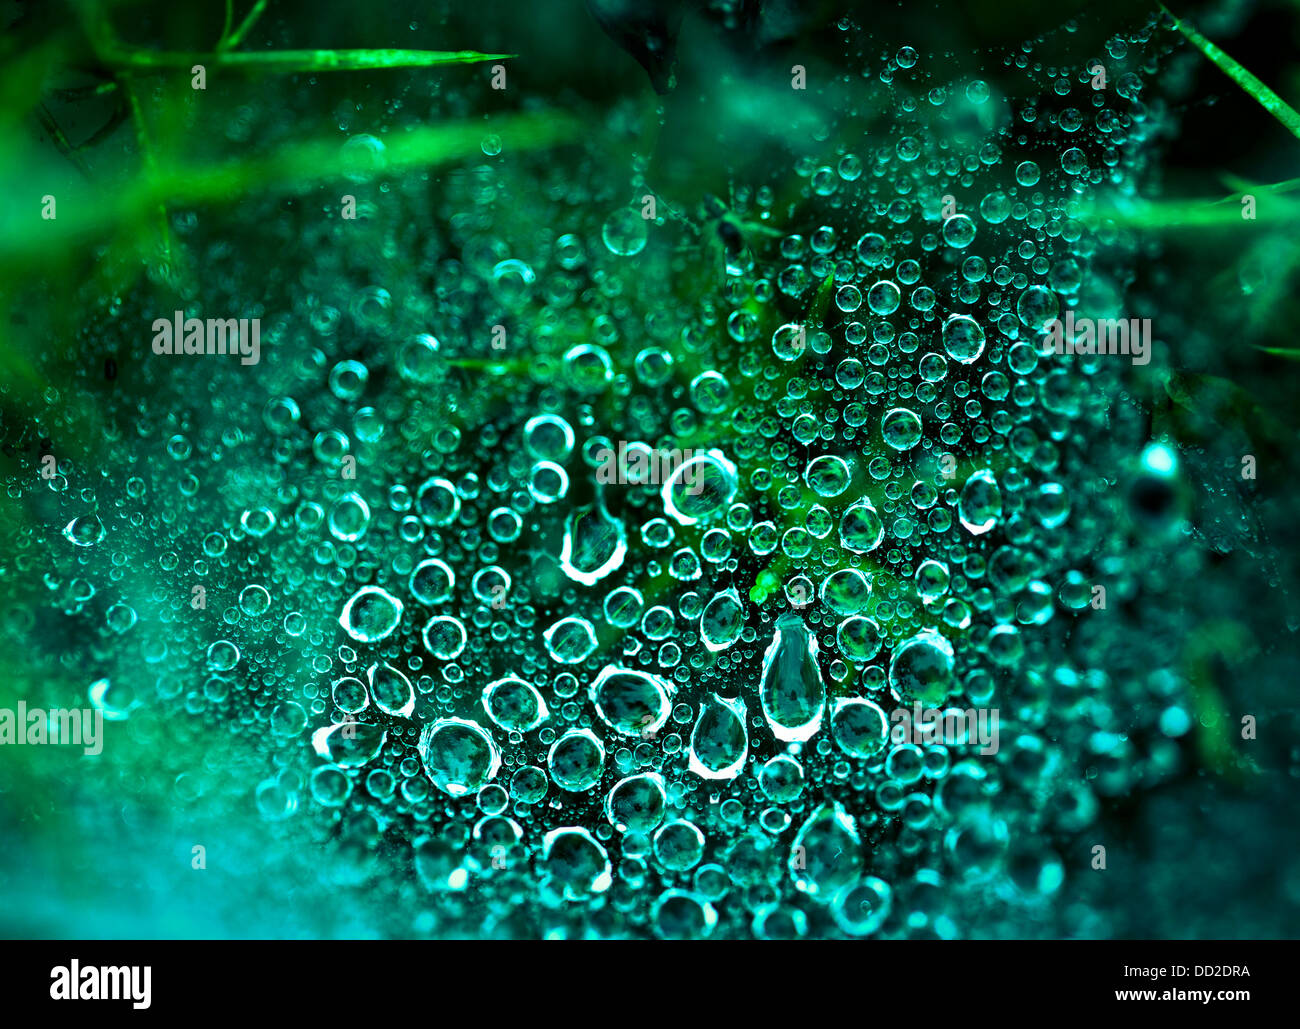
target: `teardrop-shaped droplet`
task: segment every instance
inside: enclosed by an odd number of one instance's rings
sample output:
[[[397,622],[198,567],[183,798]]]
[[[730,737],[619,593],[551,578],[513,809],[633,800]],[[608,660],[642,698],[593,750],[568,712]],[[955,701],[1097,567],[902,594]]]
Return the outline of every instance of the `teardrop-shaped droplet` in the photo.
[[[620,567],[627,553],[627,534],[622,522],[612,518],[600,505],[593,505],[570,514],[568,518],[559,561],[561,570],[571,579],[584,585],[592,585]]]
[[[776,739],[788,742],[805,741],[815,734],[821,726],[825,704],[826,692],[817,661],[819,649],[817,641],[797,615],[786,613],[779,618],[773,640],[765,653],[759,692],[764,714]]]
[[[106,531],[100,519],[95,515],[91,514],[80,517],[69,522],[63,531],[63,535],[76,546],[83,547],[93,546],[105,537]]]
[[[738,591],[733,587],[715,595],[705,607],[700,617],[700,638],[706,649],[715,652],[727,649],[736,642],[744,628],[745,620],[744,608]]]
[[[368,669],[370,692],[376,706],[385,713],[396,717],[409,718],[414,710],[415,702],[414,690],[410,681],[400,670],[386,663],[377,663]]]
[[[883,539],[884,531],[883,519],[872,503],[864,498],[850,507],[843,515],[840,526],[840,541],[845,548],[856,553],[867,553],[875,549]]]
[[[652,831],[662,822],[667,806],[667,795],[663,776],[657,773],[645,773],[624,778],[611,789],[607,797],[605,806],[607,819],[618,831],[645,834]]]
[[[711,693],[701,704],[700,711],[690,741],[689,769],[704,779],[727,780],[734,778],[743,771],[748,753],[748,742],[745,705],[741,698],[729,699]]]

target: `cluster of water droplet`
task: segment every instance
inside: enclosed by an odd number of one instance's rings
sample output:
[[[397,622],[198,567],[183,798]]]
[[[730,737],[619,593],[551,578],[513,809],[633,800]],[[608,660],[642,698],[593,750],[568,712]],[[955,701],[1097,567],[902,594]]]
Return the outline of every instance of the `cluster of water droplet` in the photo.
[[[1005,99],[983,81],[941,87],[941,68],[905,48],[856,86],[886,111],[879,130],[800,162],[764,183],[735,182],[727,221],[652,219],[608,196],[599,213],[551,210],[550,229],[524,232],[493,207],[513,180],[491,163],[452,174],[436,200],[399,187],[418,215],[393,228],[377,189],[370,230],[332,221],[317,229],[290,317],[270,332],[251,428],[199,444],[177,430],[158,469],[133,477],[113,504],[65,495],[73,561],[122,582],[135,539],[155,540],[162,586],[107,613],[112,632],[138,638],[145,676],[119,669],[100,685],[97,703],[125,718],[134,703],[125,682],[152,683],[155,702],[268,738],[281,771],[252,790],[261,818],[275,823],[310,810],[363,849],[398,838],[391,876],[414,875],[434,931],[757,936],[958,936],[981,924],[992,901],[1039,911],[1063,884],[1069,847],[1126,779],[1126,744],[1098,721],[1085,746],[1071,727],[1088,679],[1060,650],[1091,595],[1088,534],[1070,531],[1096,482],[1080,441],[1101,426],[1117,367],[1046,352],[1043,331],[1066,308],[1113,311],[1132,244],[1088,215],[1097,194],[1129,188],[1148,127],[1128,43],[1115,39],[1108,54],[1114,88],[1093,90],[1087,66],[1024,71],[1049,87],[1040,103]],[[1000,748],[891,740],[890,715],[917,702],[928,708],[999,709]],[[194,500],[200,480],[236,509],[226,524]],[[75,567],[57,586],[90,599]]]

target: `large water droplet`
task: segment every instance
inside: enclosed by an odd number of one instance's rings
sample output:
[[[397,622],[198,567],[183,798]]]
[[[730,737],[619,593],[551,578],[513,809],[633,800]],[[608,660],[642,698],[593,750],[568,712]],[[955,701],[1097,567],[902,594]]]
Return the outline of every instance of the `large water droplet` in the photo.
[[[606,799],[606,817],[618,831],[645,834],[654,830],[663,819],[667,804],[666,790],[663,777],[657,773],[645,773],[624,778],[611,789]]]
[[[963,487],[959,498],[958,511],[959,518],[964,527],[974,535],[981,535],[993,528],[1001,517],[1003,508],[1001,493],[994,476],[986,469],[972,474]]]
[[[542,843],[542,868],[547,878],[562,891],[564,898],[571,900],[580,900],[591,894],[605,892],[612,885],[611,866],[607,853],[585,828],[577,827],[561,827],[546,833]]]
[[[570,578],[584,585],[592,585],[620,567],[627,553],[627,536],[623,523],[611,517],[597,504],[572,513],[568,518],[559,561],[561,570]]]
[[[446,563],[438,559],[427,559],[418,564],[411,574],[409,581],[410,592],[420,603],[431,606],[443,602],[449,598],[455,583],[455,574]]]
[[[602,721],[616,732],[626,736],[646,736],[657,732],[667,720],[670,712],[670,699],[675,689],[667,680],[649,673],[611,665],[602,670],[590,687],[589,697]]]
[[[547,629],[542,636],[548,653],[554,661],[564,664],[579,664],[593,653],[597,645],[597,640],[593,626],[586,619],[579,616],[571,616],[559,620]]]
[[[716,652],[724,650],[734,644],[744,629],[745,617],[743,604],[737,590],[733,587],[714,596],[705,607],[700,617],[700,640],[708,650]]]
[[[853,883],[861,873],[863,863],[860,837],[855,823],[839,803],[819,806],[805,822],[794,839],[788,864],[789,871],[795,887],[819,903],[829,903],[837,893]]]
[[[541,695],[531,684],[516,676],[507,676],[489,683],[482,693],[482,703],[490,719],[499,727],[508,731],[527,732],[541,724],[548,716],[547,707]]]
[[[107,677],[93,682],[88,689],[88,697],[94,708],[103,712],[104,720],[115,721],[126,720],[135,709],[141,705],[130,686],[123,684],[113,685]],[[18,733],[25,734],[27,730],[26,726],[18,726]]]
[[[948,697],[953,685],[954,651],[948,640],[932,630],[925,630],[910,638],[898,647],[890,661],[889,676],[891,687],[904,699],[914,699],[933,706]]]
[[[985,332],[976,320],[966,315],[954,315],[945,322],[942,333],[944,347],[949,356],[962,363],[971,363],[981,355],[985,346]]]
[[[1017,302],[1017,314],[1021,322],[1034,332],[1043,332],[1057,318],[1060,308],[1059,300],[1052,290],[1039,286],[1031,286],[1023,291]]]
[[[759,693],[764,713],[774,735],[781,741],[794,742],[807,740],[820,729],[824,710],[826,691],[817,662],[818,642],[797,615],[786,613],[778,619],[774,637],[764,656]]]
[[[729,504],[737,489],[738,475],[736,466],[715,449],[703,454],[698,454],[676,467],[661,490],[665,512],[680,524],[691,525],[720,513]]]
[[[365,586],[356,591],[345,605],[339,620],[340,624],[355,641],[366,643],[376,642],[389,636],[397,627],[401,618],[403,607],[402,602],[382,588],[375,586]]]
[[[365,534],[370,522],[371,512],[365,500],[358,494],[354,492],[347,494],[336,503],[331,511],[328,523],[331,534],[337,539],[344,542],[354,542],[360,540]]]
[[[883,539],[884,525],[882,518],[870,500],[864,498],[853,505],[843,514],[840,526],[840,537],[842,545],[848,549],[857,553],[867,553],[875,549]]]
[[[452,797],[459,797],[478,790],[496,775],[500,765],[500,755],[489,734],[475,722],[458,718],[445,718],[426,726],[421,735],[418,748],[426,773],[435,786]]]
[[[700,705],[700,711],[690,741],[689,769],[702,778],[714,780],[730,780],[744,771],[748,750],[746,710],[743,700],[724,698],[711,693]]]
[[[410,681],[400,670],[386,663],[377,663],[368,669],[371,695],[377,707],[386,714],[397,717],[409,718],[414,710],[415,702],[414,690]]]
[[[344,768],[360,767],[375,759],[381,751],[387,739],[386,731],[378,726],[348,721],[317,729],[312,735],[312,745],[318,755]]]
[[[865,608],[871,595],[871,582],[862,571],[852,568],[841,568],[826,577],[819,590],[819,598],[834,614],[842,616],[854,614]]]
[[[98,517],[94,515],[86,515],[70,521],[63,531],[63,535],[71,542],[78,547],[90,547],[103,540],[106,534],[106,530]]]
[[[895,450],[902,451],[910,449],[918,443],[922,436],[922,421],[916,413],[906,408],[894,408],[885,413],[881,421],[882,436],[886,444]]]
[[[888,719],[883,709],[871,701],[859,698],[838,699],[833,706],[831,718],[832,735],[837,745],[848,755],[855,758],[868,758],[876,756],[884,750],[889,734]]]
[[[628,207],[616,209],[606,220],[602,228],[602,240],[611,253],[620,256],[633,256],[643,250],[648,240],[648,226],[639,209]]]
[[[599,738],[590,729],[574,729],[566,733],[555,742],[548,754],[548,768],[555,783],[563,789],[573,792],[585,792],[599,781],[604,769],[605,749]]]

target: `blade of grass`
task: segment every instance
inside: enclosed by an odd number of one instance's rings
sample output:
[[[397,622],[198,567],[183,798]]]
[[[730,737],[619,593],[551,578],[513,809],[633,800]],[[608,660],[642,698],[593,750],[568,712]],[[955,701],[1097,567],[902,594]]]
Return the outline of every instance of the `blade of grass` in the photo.
[[[230,36],[226,38],[224,46],[219,46],[218,50],[233,50],[239,46],[247,34],[256,24],[267,7],[268,0],[258,0],[254,6],[237,29]]]
[[[157,163],[155,153],[133,84],[129,78],[121,79],[121,85],[127,100],[147,175],[154,178],[157,174]],[[156,211],[159,223],[160,237],[164,259],[170,262],[172,250],[170,229],[165,197],[158,197]]]
[[[451,52],[416,50],[295,50],[240,52],[223,51],[208,53],[110,49],[101,55],[104,63],[115,70],[141,72],[182,69],[186,71],[199,64],[209,68],[227,68],[252,73],[279,73],[283,74],[428,67],[456,64],[468,64],[510,59],[518,55],[504,54],[486,54],[474,51]]]
[[[0,236],[0,263],[21,265],[44,256],[56,257],[77,241],[98,236],[132,220],[151,217],[163,202],[181,208],[237,202],[249,195],[295,192],[336,180],[354,182],[396,175],[417,168],[442,166],[482,156],[481,143],[486,131],[498,133],[511,149],[522,150],[564,145],[580,137],[584,123],[565,112],[545,111],[494,120],[489,127],[479,123],[424,127],[387,140],[383,167],[360,171],[350,165],[337,138],[287,146],[270,155],[205,166],[157,163],[136,186],[76,219],[60,217],[58,235],[47,231],[13,232]]]
[[[233,23],[233,0],[225,0],[225,15],[223,29],[215,48],[219,51],[225,48],[230,35]]]
[[[1239,208],[1224,203],[1222,199],[1180,200],[1113,203],[1100,203],[1083,217],[1089,220],[1107,220],[1118,226],[1155,230],[1225,228],[1264,224],[1243,219]],[[1270,217],[1276,219],[1300,219],[1300,204],[1294,202],[1274,201],[1270,208]]]
[[[1162,3],[1160,8],[1173,19],[1176,28],[1213,63],[1252,97],[1295,136],[1300,139],[1300,115],[1260,80],[1224,51],[1199,33],[1195,28],[1169,11]]]
[[[1261,193],[1281,194],[1291,192],[1300,188],[1300,177],[1271,184],[1254,184],[1233,175],[1224,173],[1221,177],[1221,182],[1236,192],[1232,195],[1223,199],[1218,203],[1226,203],[1237,201],[1241,195]]]

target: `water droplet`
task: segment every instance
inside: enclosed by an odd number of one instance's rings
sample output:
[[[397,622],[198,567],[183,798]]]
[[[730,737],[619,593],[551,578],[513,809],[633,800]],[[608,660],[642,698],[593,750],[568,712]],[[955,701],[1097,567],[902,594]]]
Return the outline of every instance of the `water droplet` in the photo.
[[[415,702],[414,690],[410,681],[400,670],[386,663],[378,663],[371,666],[368,670],[370,693],[377,707],[386,714],[396,717],[409,718],[414,710]]]
[[[648,238],[648,224],[637,208],[628,207],[615,210],[606,220],[602,229],[602,240],[611,253],[620,256],[633,256],[639,253],[645,248]]]
[[[983,352],[985,345],[985,334],[983,329],[975,319],[965,315],[953,315],[945,322],[942,332],[944,348],[949,356],[962,363],[970,363],[976,360]]]
[[[378,757],[387,739],[387,732],[381,727],[348,721],[320,728],[312,734],[312,746],[319,756],[344,768],[361,767]]]
[[[817,732],[822,722],[826,693],[817,660],[819,650],[816,638],[797,615],[786,613],[778,619],[773,639],[764,656],[759,691],[764,714],[774,735],[781,741],[796,742],[807,740]]]
[[[507,731],[527,732],[535,728],[548,718],[549,712],[541,694],[529,683],[515,676],[507,676],[490,682],[485,688],[482,695],[483,707],[494,724]]]
[[[861,873],[863,862],[860,837],[854,820],[839,803],[820,805],[808,818],[798,832],[791,847],[788,869],[795,887],[820,904],[830,903],[837,893],[856,881]]]
[[[674,688],[667,680],[649,673],[610,665],[603,669],[589,688],[589,697],[602,721],[617,733],[631,737],[647,736],[657,732],[668,719]]]
[[[690,743],[689,768],[695,774],[710,780],[730,780],[743,772],[748,752],[748,741],[745,704],[741,698],[730,699],[711,694],[701,702],[699,715],[692,733]]]
[[[543,638],[548,653],[553,660],[563,664],[579,664],[594,652],[597,646],[597,640],[593,626],[586,619],[579,616],[570,616],[557,621],[545,631]]]
[[[964,485],[959,498],[958,515],[963,526],[974,535],[981,535],[992,529],[1001,518],[1003,506],[1001,492],[991,472],[987,470],[981,470],[971,475]]]
[[[421,734],[418,751],[427,774],[436,787],[452,797],[460,797],[477,791],[497,774],[500,764],[500,755],[489,734],[476,722],[458,718],[445,718],[426,726]]]
[[[918,700],[933,707],[946,699],[953,689],[954,651],[948,640],[932,630],[925,630],[902,643],[895,651],[889,666],[889,683],[898,695],[907,700]]]
[[[705,607],[700,617],[700,640],[708,650],[715,652],[727,649],[739,639],[745,624],[744,606],[737,590],[733,587],[714,596]]]
[[[90,547],[103,540],[106,534],[106,530],[98,517],[94,515],[86,515],[70,521],[63,531],[63,535],[77,547]]]

